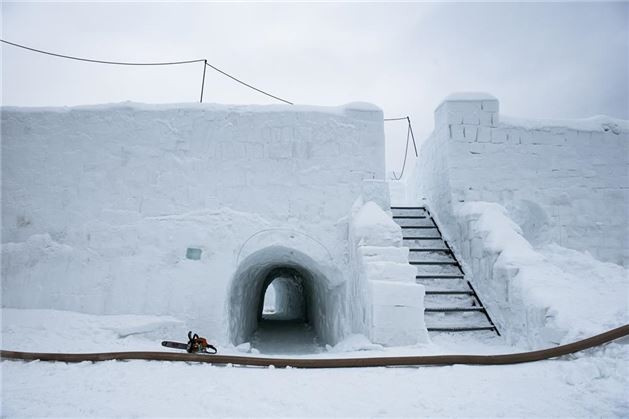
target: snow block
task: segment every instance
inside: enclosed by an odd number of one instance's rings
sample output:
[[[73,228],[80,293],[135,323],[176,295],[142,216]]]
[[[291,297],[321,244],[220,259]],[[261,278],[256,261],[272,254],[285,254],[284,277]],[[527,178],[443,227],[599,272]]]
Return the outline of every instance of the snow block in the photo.
[[[424,297],[425,291],[423,285],[414,283],[410,284],[394,283],[379,281],[370,281],[373,298],[372,324],[371,337],[373,342],[382,344],[387,346],[410,345],[429,341],[424,321]]]
[[[462,139],[458,134],[460,124],[475,125],[496,126],[498,123],[499,104],[496,98],[486,93],[471,93],[457,93],[450,95],[439,105],[435,111],[435,129],[440,126],[446,126],[450,125],[453,133],[452,138],[456,140]]]
[[[381,209],[388,209],[391,205],[389,189],[389,182],[385,180],[371,179],[363,179],[362,196],[364,202],[369,202],[371,201],[377,204]]]
[[[365,272],[367,280],[373,280],[399,282],[414,283],[417,270],[415,267],[407,263],[400,263],[384,261],[378,262],[369,262],[364,265]]]
[[[351,261],[354,265],[357,276],[357,286],[364,294],[369,296],[370,306],[363,316],[368,319],[369,327],[366,332],[374,342],[385,345],[408,345],[427,341],[428,337],[423,318],[424,286],[415,282],[417,271],[416,267],[409,264],[409,249],[401,246],[401,229],[392,218],[373,202],[364,204],[360,198],[353,206],[349,235],[353,248]]]
[[[399,306],[421,308],[423,311],[425,290],[423,285],[415,283],[398,283],[387,281],[371,280],[369,283],[371,287],[373,306]]]
[[[400,227],[395,223],[391,217],[387,214],[375,203],[370,201],[363,205],[358,212],[353,218],[351,227],[353,235],[357,243],[361,245],[382,246],[400,246],[402,243],[402,232]]]
[[[409,259],[409,249],[405,247],[389,247],[367,246],[360,246],[358,250],[364,262],[380,262],[385,261],[397,263],[407,263]]]
[[[398,328],[404,330],[415,329],[420,330],[416,327],[417,323],[417,320],[423,318],[423,310],[416,307],[412,307],[399,305],[387,305],[383,306],[377,305],[373,305],[373,323],[374,327],[387,328]]]

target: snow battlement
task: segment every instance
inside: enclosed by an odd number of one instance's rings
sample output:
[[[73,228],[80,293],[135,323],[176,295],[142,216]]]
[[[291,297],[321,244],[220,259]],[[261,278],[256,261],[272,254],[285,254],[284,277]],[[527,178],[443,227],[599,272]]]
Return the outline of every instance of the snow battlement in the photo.
[[[499,115],[499,100],[483,94],[457,94],[449,97],[435,110],[435,131],[422,144],[414,175],[408,183],[413,196],[408,200],[428,205],[465,268],[466,278],[472,282],[497,325],[508,339],[532,347],[551,345],[586,336],[626,323],[626,301],[615,296],[626,295],[626,267],[629,262],[629,215],[626,210],[629,199],[629,121],[600,116],[581,120],[529,120]]]
[[[452,94],[435,109],[435,130],[423,146],[418,165],[418,171],[424,196],[435,206],[440,218],[447,218],[456,203],[475,201],[495,202],[508,206],[528,206],[527,201],[540,207],[542,226],[536,225],[530,233],[532,240],[551,240],[571,248],[589,251],[602,260],[626,264],[629,259],[629,248],[625,239],[629,236],[629,224],[625,208],[629,198],[629,121],[602,116],[579,120],[526,119],[500,116],[498,100],[487,94]]]
[[[439,105],[435,111],[435,127],[454,125],[471,125],[496,126],[498,123],[499,103],[496,98],[486,93],[455,93],[450,95]]]

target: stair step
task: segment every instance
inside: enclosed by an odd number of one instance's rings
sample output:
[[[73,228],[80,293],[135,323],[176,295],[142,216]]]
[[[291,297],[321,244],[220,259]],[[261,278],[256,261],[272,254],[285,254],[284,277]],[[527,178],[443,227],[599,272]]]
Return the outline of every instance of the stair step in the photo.
[[[463,273],[459,267],[453,263],[434,263],[430,262],[426,264],[425,263],[409,262],[410,265],[415,267],[417,273],[414,275],[458,275]]]
[[[430,275],[416,275],[416,279],[463,279],[465,275],[443,275],[434,274]]]
[[[435,237],[429,236],[431,237],[423,237],[425,236],[419,237],[407,237],[403,236],[403,240],[442,240],[442,237],[439,236]]]
[[[427,295],[473,295],[473,292],[470,290],[428,290],[424,292]]]
[[[462,280],[454,280],[450,279],[436,280],[424,279],[422,280],[418,280],[415,282],[424,286],[426,291],[460,291],[464,290],[465,284],[460,281]],[[448,305],[440,303],[441,304],[432,304],[438,306]],[[426,298],[430,297],[427,294]],[[439,297],[437,294],[435,297]]]
[[[454,326],[452,327],[429,327],[426,329],[430,332],[457,332],[478,331],[494,331],[497,329],[493,326],[488,326],[458,327]]]
[[[409,264],[414,265],[447,265],[458,266],[458,262],[456,261],[409,261]]]
[[[409,252],[444,252],[451,253],[451,250],[447,248],[411,248],[410,247]]]
[[[476,301],[472,295],[455,293],[451,294],[430,294],[426,293],[424,301],[424,305],[427,307],[473,307],[477,306]],[[455,313],[430,312],[425,314],[425,316],[446,316],[450,319]],[[472,314],[475,315],[482,316],[483,312],[463,312],[457,314],[468,317]],[[453,325],[462,325],[455,321]],[[442,325],[442,322],[439,322],[435,325]]]
[[[409,252],[409,260],[411,263],[416,261],[419,262],[425,261],[444,262],[456,262],[456,261],[452,254],[448,252]]]
[[[437,229],[437,227],[433,225],[434,226],[400,226],[400,228],[405,229]]]
[[[426,307],[424,312],[480,312],[484,312],[486,308],[477,306],[475,307]]]
[[[443,249],[447,247],[443,245],[443,240],[439,239],[440,240],[419,240],[415,241],[411,240],[403,240],[403,246],[408,248],[417,249],[431,248],[434,249]]]
[[[454,253],[442,236],[438,226],[425,206],[391,206],[392,218],[401,228],[405,247],[409,247],[409,264],[417,267],[416,282],[427,287],[424,317],[429,332],[462,332],[491,331],[501,335],[489,317],[488,313],[469,282],[465,281],[465,275]]]

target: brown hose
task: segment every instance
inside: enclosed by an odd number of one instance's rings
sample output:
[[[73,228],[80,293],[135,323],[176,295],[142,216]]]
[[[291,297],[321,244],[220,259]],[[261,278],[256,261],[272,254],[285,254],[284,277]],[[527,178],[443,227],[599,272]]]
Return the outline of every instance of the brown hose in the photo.
[[[230,364],[254,366],[265,366],[307,368],[334,368],[439,365],[465,364],[472,365],[504,365],[538,361],[563,356],[605,344],[615,340],[629,335],[629,324],[580,341],[547,349],[520,353],[496,355],[445,355],[423,356],[385,357],[332,359],[297,359],[250,357],[226,355],[207,355],[165,352],[120,352],[72,354],[64,353],[37,353],[0,350],[0,358],[5,359],[71,362],[123,360],[183,361],[188,362],[198,362],[214,364]]]

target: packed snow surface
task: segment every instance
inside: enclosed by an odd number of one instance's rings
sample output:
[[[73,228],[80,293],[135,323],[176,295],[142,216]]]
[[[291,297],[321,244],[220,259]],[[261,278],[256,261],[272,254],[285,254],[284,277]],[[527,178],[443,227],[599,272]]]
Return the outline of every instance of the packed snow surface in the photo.
[[[602,131],[606,132],[610,131],[618,135],[623,131],[629,131],[629,120],[619,119],[603,115],[599,115],[587,118],[577,119],[552,119],[538,118],[532,119],[507,116],[501,115],[501,121],[503,125],[521,127],[530,130],[542,130],[552,128],[565,128],[583,131]]]
[[[627,398],[629,357],[628,345],[621,342],[562,359],[510,366],[455,366],[410,368],[332,369],[313,370],[218,366],[183,363],[138,361],[67,364],[61,363],[2,361],[2,417],[35,416],[39,417],[174,416],[208,416],[301,417],[340,416],[346,417],[389,416],[543,417],[564,416],[628,417],[629,413]],[[182,340],[184,327],[172,318],[141,316],[99,316],[57,311],[3,309],[2,348],[27,351],[74,352],[124,350],[166,350],[158,345],[162,338]],[[519,350],[505,345],[499,338],[489,335],[484,339],[443,334],[435,336],[431,345],[352,351],[351,347],[363,349],[364,340],[357,336],[337,344],[351,351],[341,353],[333,351],[307,355],[311,357],[385,356],[446,353],[505,353]],[[235,347],[219,347],[219,353],[243,354]],[[139,333],[121,334],[116,330],[124,324]]]
[[[333,347],[328,347],[329,352],[350,352],[368,350],[383,350],[384,347],[382,345],[376,344],[371,343],[364,335],[356,334],[352,334],[337,344]]]
[[[318,341],[316,334],[311,326],[300,321],[262,320],[252,337],[252,341],[250,344],[252,353],[262,353],[267,355],[282,354],[296,355],[306,353],[316,353],[320,352],[324,349]],[[278,344],[278,342],[283,342],[283,344]]]
[[[555,273],[552,276],[529,278],[529,284],[537,297],[552,309],[551,314],[555,315],[557,322],[570,331],[564,340],[570,340],[601,332],[605,329],[616,327],[629,323],[629,271],[621,266],[596,260],[590,254],[569,249],[553,244],[549,244],[536,249],[543,256],[549,272]]]
[[[381,246],[385,245],[394,246],[399,246],[402,241],[402,235],[399,227],[375,202],[368,202],[363,205],[355,216],[353,222],[353,230],[359,245],[371,245],[373,244]]]
[[[354,102],[339,106],[292,105],[281,104],[259,105],[236,105],[209,103],[193,103],[189,102],[177,103],[152,104],[129,101],[124,102],[89,105],[68,106],[54,107],[26,107],[4,106],[0,109],[4,112],[70,112],[74,110],[87,111],[97,111],[121,109],[131,109],[141,111],[176,110],[189,109],[200,109],[210,111],[224,111],[246,113],[290,112],[294,113],[309,112],[333,114],[341,115],[346,111],[364,111],[373,112],[382,111],[379,107],[373,104],[365,102]]]
[[[498,100],[494,96],[488,93],[484,92],[456,92],[447,96],[443,101],[469,101],[490,100],[494,100],[492,101]]]

